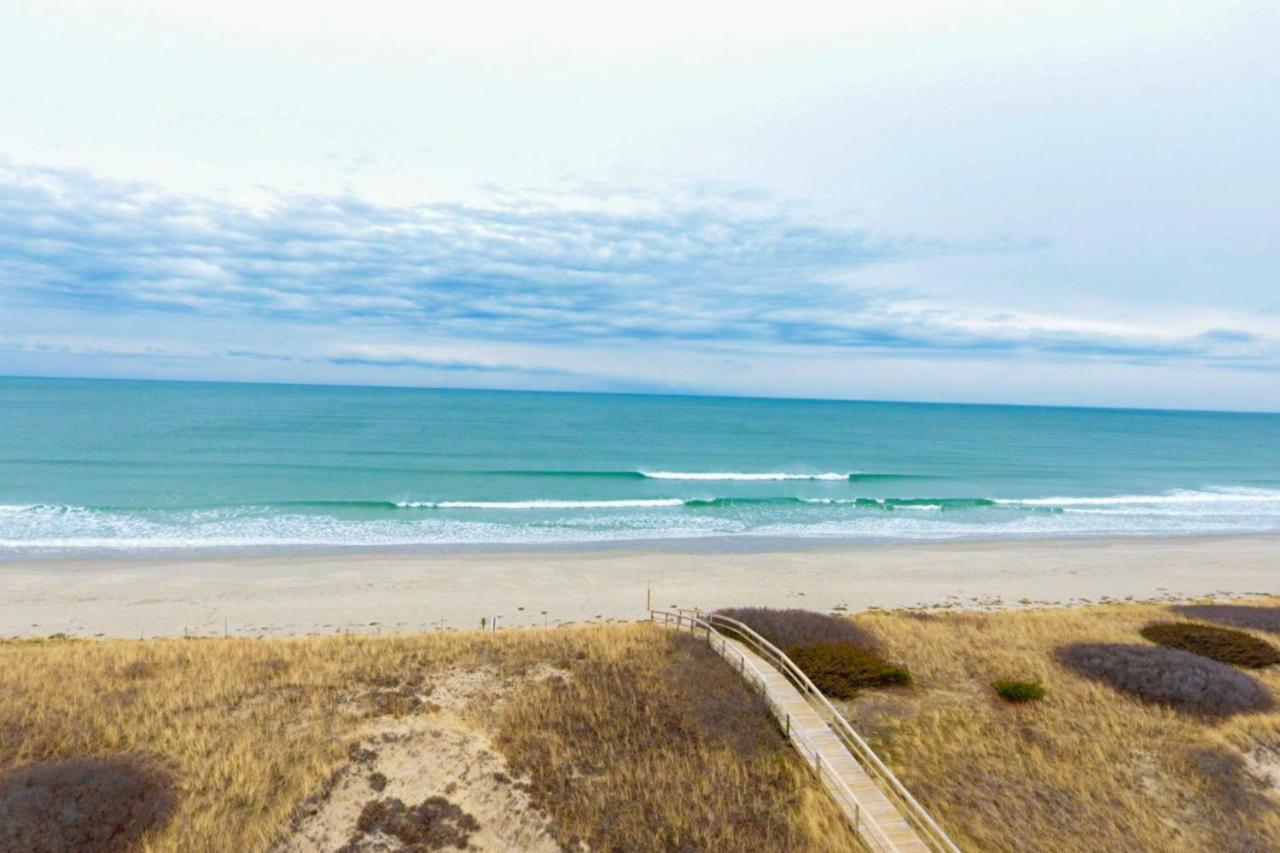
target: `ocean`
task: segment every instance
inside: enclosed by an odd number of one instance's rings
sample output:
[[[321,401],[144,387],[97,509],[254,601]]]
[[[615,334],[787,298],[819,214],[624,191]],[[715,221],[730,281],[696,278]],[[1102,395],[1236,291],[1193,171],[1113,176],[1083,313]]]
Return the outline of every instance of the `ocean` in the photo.
[[[0,378],[0,557],[77,556],[130,553],[315,551],[681,543],[703,547],[913,540],[1212,534],[1280,531],[1280,415],[1034,407],[279,385]]]

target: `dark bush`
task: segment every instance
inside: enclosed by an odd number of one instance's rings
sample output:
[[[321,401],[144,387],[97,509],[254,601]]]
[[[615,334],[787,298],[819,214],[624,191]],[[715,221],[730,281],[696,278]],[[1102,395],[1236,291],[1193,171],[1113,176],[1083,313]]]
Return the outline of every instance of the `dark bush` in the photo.
[[[887,663],[878,652],[849,643],[813,643],[787,647],[786,653],[826,696],[842,699],[853,698],[861,688],[909,684],[912,678],[906,669]]]
[[[467,849],[470,837],[482,827],[474,817],[443,797],[438,795],[429,797],[417,806],[408,806],[397,797],[367,801],[357,820],[356,831],[344,849],[353,850],[371,849],[363,844],[364,836],[381,834],[397,838],[403,845],[403,849],[434,851],[448,848]]]
[[[802,609],[780,609],[753,607],[720,609],[715,613],[743,622],[780,649],[795,646],[824,643],[848,643],[868,650],[878,648],[878,643],[871,634],[845,618]]]
[[[177,804],[170,777],[149,760],[137,755],[128,754],[103,758],[80,758],[25,766],[0,773],[0,850],[33,853],[55,853],[72,850],[88,853],[112,853],[134,847],[145,832],[167,824]]]
[[[1034,682],[1018,680],[997,680],[992,683],[993,688],[999,697],[1009,702],[1018,703],[1040,700],[1045,696],[1045,690],[1039,682]]]
[[[120,673],[124,678],[134,680],[143,680],[154,676],[157,671],[156,665],[152,662],[145,660],[134,660],[120,669]]]
[[[1140,633],[1145,638],[1160,645],[1193,653],[1225,663],[1247,668],[1261,668],[1280,663],[1280,651],[1265,641],[1238,630],[1193,623],[1153,623],[1143,628]]]
[[[1232,605],[1202,604],[1200,605],[1179,605],[1172,608],[1179,615],[1194,619],[1198,619],[1230,626],[1280,633],[1280,607],[1255,605]]]
[[[1178,649],[1140,645],[1088,643],[1078,643],[1059,648],[1055,654],[1060,663],[1079,674],[1108,684],[1116,689],[1150,702],[1162,704],[1184,712],[1208,716],[1227,716],[1238,713],[1267,710],[1273,707],[1273,701],[1267,690],[1251,677],[1227,665]]]

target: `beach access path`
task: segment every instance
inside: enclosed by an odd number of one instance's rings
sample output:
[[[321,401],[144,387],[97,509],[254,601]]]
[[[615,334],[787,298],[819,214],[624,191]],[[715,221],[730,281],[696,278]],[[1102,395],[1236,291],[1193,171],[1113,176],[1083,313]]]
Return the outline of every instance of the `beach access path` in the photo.
[[[959,849],[800,669],[782,652],[743,623],[729,618],[694,610],[650,610],[651,621],[702,638],[734,668],[761,695],[787,738],[843,811],[866,849],[880,853],[959,853]]]
[[[785,710],[789,720],[789,735],[797,746],[813,753],[803,756],[808,763],[818,762],[827,767],[838,784],[824,773],[819,774],[829,791],[846,812],[854,808],[860,815],[860,822],[876,828],[864,832],[878,834],[892,846],[888,849],[905,853],[927,853],[929,849],[896,807],[876,785],[827,723],[784,675],[740,641],[729,639],[729,644],[764,683],[773,703]]]

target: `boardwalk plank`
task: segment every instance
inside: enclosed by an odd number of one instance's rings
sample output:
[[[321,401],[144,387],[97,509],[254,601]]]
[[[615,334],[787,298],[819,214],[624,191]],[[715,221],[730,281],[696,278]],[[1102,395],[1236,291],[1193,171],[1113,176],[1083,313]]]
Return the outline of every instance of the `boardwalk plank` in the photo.
[[[742,642],[727,637],[720,653],[736,665],[741,657],[753,672],[754,680],[762,683],[772,704],[783,709],[790,717],[791,739],[811,767],[815,750],[824,764],[844,784],[839,786],[822,773],[822,781],[847,811],[857,810],[863,823],[872,825],[879,831],[870,833],[887,840],[892,850],[907,853],[926,853],[929,849],[892,801],[883,793],[823,718],[786,677]]]

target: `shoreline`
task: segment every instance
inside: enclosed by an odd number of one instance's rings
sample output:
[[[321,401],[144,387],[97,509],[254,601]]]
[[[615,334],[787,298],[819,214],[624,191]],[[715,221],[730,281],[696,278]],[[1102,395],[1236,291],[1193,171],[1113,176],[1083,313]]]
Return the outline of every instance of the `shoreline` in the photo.
[[[358,631],[373,633],[479,627],[480,619],[498,617],[499,628],[644,618],[647,593],[654,607],[760,605],[821,610],[950,606],[1009,607],[1129,600],[1280,593],[1280,534],[1239,535],[869,542],[797,548],[792,539],[776,550],[706,550],[687,540],[660,549],[645,541],[643,547],[521,548],[441,553],[385,551],[352,553],[61,558],[13,558],[0,561],[0,636],[41,636],[58,633],[82,636],[282,635]]]
[[[352,558],[420,558],[510,556],[549,556],[559,554],[673,553],[706,555],[721,554],[759,554],[822,551],[853,551],[900,546],[1016,545],[1124,542],[1201,541],[1271,538],[1280,543],[1280,530],[1250,530],[1242,531],[1136,532],[1131,534],[1106,532],[1053,535],[1029,534],[981,534],[931,537],[873,536],[857,537],[805,536],[739,533],[698,536],[528,542],[460,542],[338,545],[327,543],[254,544],[231,546],[178,546],[78,548],[74,554],[56,550],[44,553],[0,552],[0,572],[9,565],[131,563],[144,562],[198,563],[231,560],[337,559]]]

